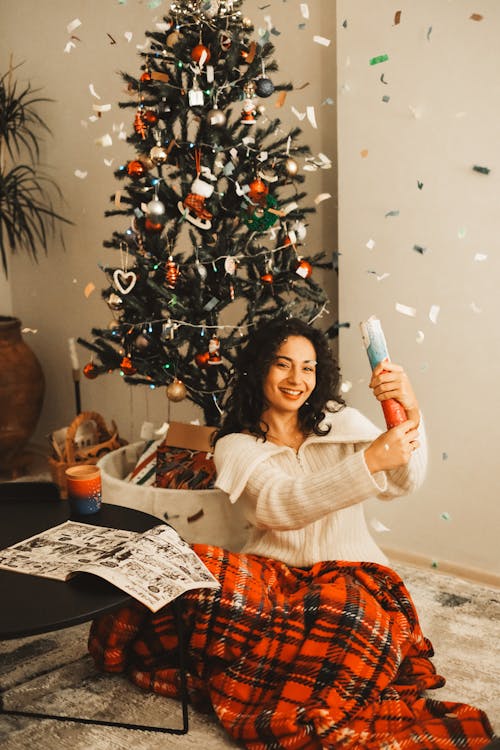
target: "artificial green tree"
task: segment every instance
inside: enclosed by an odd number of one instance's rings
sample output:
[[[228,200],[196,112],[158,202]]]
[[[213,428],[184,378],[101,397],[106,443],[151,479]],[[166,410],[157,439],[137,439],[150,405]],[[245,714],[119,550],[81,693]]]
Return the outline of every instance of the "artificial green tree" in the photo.
[[[285,129],[279,119],[272,119],[265,101],[271,96],[283,99],[292,85],[276,85],[271,76],[277,69],[269,31],[258,33],[241,11],[242,0],[181,0],[171,4],[169,16],[153,32],[145,32],[150,44],[140,54],[142,63],[137,76],[122,73],[131,98],[119,106],[135,110],[129,141],[136,153],[114,173],[121,184],[112,198],[113,208],[105,213],[122,224],[104,244],[118,253],[115,265],[103,267],[108,283],[101,294],[114,315],[108,327],[92,329],[92,341],[82,337],[78,341],[92,351],[92,359],[83,369],[89,379],[118,369],[127,383],[166,388],[168,398],[175,402],[186,397],[203,409],[206,424],[217,425],[238,348],[245,342],[252,327],[267,318],[297,316],[310,321],[327,309],[328,296],[312,276],[314,268],[332,268],[323,252],[306,257],[305,246],[308,218],[315,208],[304,204],[302,164],[316,167],[308,147],[300,143],[300,128]]]

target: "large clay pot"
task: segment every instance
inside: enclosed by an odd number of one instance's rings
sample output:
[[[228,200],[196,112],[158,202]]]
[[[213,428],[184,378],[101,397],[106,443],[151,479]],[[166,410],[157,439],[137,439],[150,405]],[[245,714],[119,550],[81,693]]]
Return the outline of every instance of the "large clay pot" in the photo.
[[[14,317],[0,316],[0,469],[9,469],[13,461],[27,443],[35,430],[41,411],[45,389],[45,382],[41,365],[31,349],[22,338],[20,320]]]

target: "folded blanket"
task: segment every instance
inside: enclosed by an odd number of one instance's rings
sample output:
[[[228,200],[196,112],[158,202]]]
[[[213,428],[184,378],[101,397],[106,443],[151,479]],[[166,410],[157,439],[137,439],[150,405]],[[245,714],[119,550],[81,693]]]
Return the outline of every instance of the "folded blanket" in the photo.
[[[432,645],[422,634],[411,598],[399,576],[389,568],[373,563],[328,562],[301,569],[258,556],[234,554],[215,546],[193,545],[197,553],[221,583],[220,591],[196,590],[182,597],[190,700],[199,708],[212,708],[230,736],[252,750],[315,750],[326,748],[349,750],[468,750],[484,748],[493,737],[489,720],[481,710],[464,704],[431,700],[423,691],[444,685],[431,662]],[[89,649],[98,667],[107,671],[125,671],[138,686],[172,697],[179,695],[179,672],[177,638],[170,606],[153,615],[138,603],[94,621],[89,638]]]

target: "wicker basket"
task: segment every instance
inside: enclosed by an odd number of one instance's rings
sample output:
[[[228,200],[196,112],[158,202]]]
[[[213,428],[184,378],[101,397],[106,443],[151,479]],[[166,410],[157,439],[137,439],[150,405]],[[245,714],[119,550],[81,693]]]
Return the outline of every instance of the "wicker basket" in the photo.
[[[65,473],[67,468],[80,464],[96,464],[102,456],[126,444],[126,442],[118,436],[118,431],[115,422],[111,421],[111,429],[107,426],[103,417],[98,412],[81,412],[68,427],[51,434],[49,438],[52,446],[53,454],[48,460],[53,481],[59,486],[62,499],[67,497],[67,487]]]

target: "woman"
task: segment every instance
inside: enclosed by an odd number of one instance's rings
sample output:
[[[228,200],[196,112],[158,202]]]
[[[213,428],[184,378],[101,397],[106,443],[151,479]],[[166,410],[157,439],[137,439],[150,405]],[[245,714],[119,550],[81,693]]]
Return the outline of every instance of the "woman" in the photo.
[[[240,555],[202,544],[193,547],[222,585],[219,591],[200,590],[183,596],[184,620],[188,644],[190,698],[200,706],[211,706],[227,731],[247,748],[407,750],[487,747],[493,733],[483,712],[463,704],[440,702],[424,697],[424,691],[445,684],[430,662],[432,646],[422,633],[409,594],[368,532],[361,503],[373,495],[385,500],[413,491],[424,479],[426,463],[425,436],[415,393],[402,367],[389,362],[375,368],[369,385],[378,401],[396,397],[406,410],[407,422],[383,433],[338,396],[339,374],[323,334],[297,319],[274,321],[257,330],[239,356],[222,426],[216,435],[214,457],[217,468],[217,486],[227,492],[232,502],[242,502],[250,527],[249,541]],[[169,607],[153,616],[138,605],[93,623],[89,647],[100,667],[113,671],[127,670],[137,685],[168,695],[177,695],[176,637]]]

